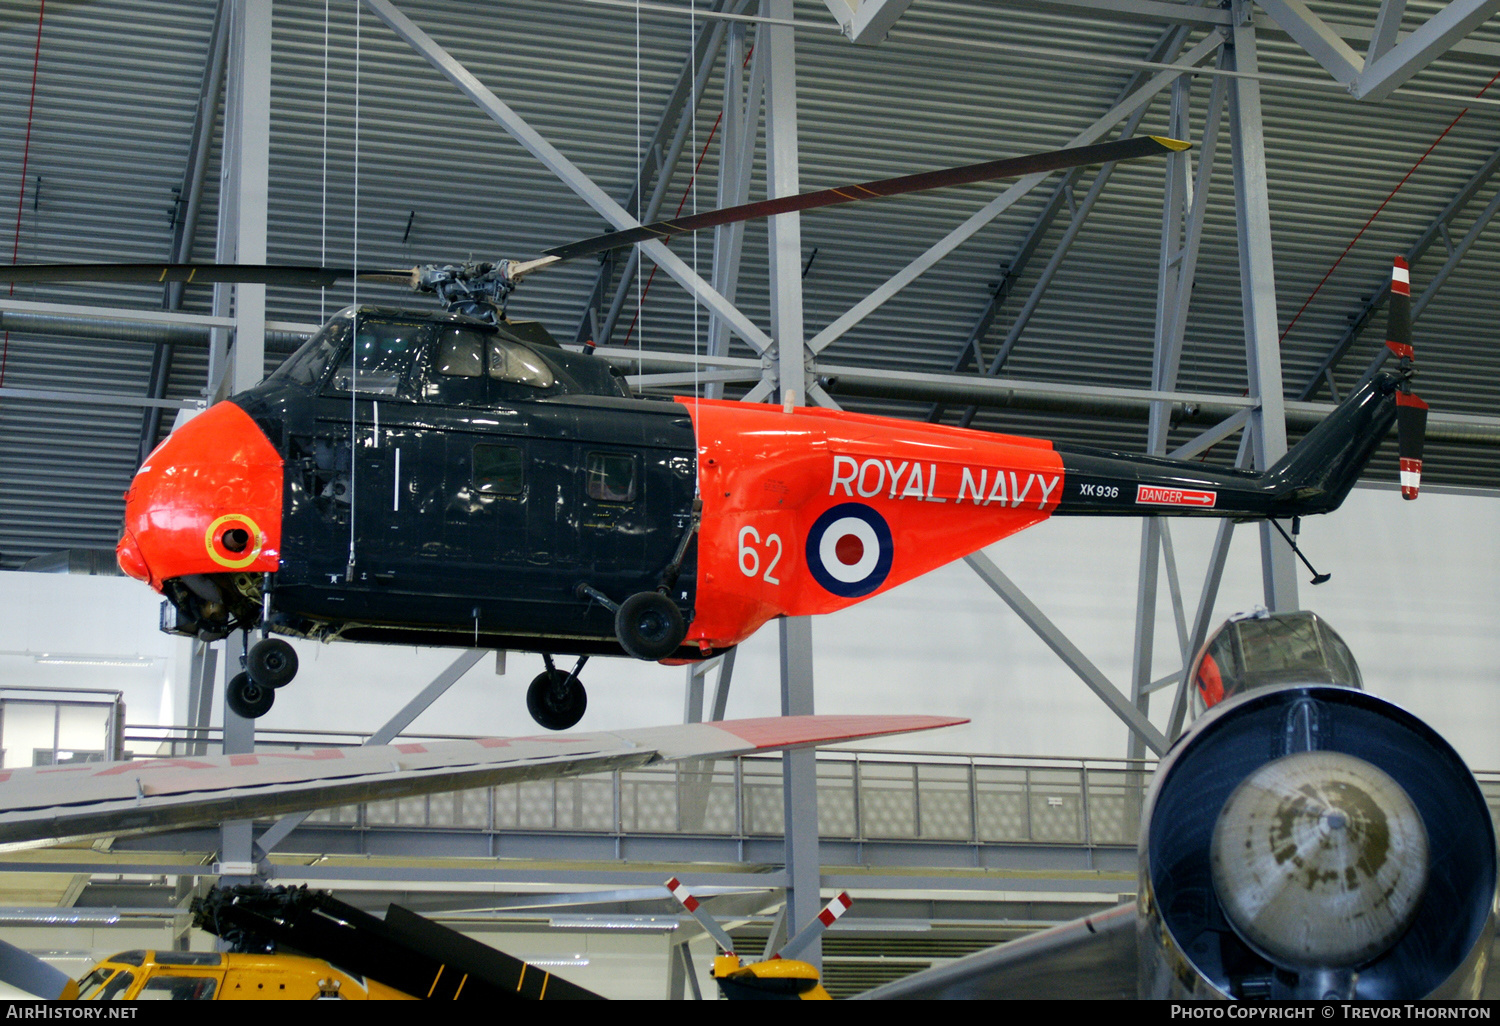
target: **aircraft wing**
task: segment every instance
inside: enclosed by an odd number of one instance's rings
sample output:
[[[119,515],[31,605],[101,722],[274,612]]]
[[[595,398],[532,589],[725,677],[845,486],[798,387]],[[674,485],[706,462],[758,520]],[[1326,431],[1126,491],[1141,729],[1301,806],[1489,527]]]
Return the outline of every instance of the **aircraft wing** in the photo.
[[[688,724],[621,731],[291,751],[260,751],[252,754],[183,757],[0,770],[0,851],[34,847],[68,840],[147,833],[363,802],[657,764],[689,758],[718,758],[776,749],[800,748],[967,723],[967,719],[931,716],[798,716]]]
[[[1137,995],[1138,962],[1136,905],[1129,903],[1007,943],[913,975],[859,995],[863,999],[1056,999],[1134,999]]]

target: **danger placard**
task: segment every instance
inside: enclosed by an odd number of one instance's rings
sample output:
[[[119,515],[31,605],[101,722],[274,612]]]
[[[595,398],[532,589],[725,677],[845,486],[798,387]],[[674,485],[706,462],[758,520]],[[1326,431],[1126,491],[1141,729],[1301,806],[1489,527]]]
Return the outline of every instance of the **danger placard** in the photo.
[[[1215,506],[1217,493],[1213,491],[1185,490],[1154,486],[1138,485],[1136,503],[1143,504],[1181,506],[1191,506],[1209,508]]]

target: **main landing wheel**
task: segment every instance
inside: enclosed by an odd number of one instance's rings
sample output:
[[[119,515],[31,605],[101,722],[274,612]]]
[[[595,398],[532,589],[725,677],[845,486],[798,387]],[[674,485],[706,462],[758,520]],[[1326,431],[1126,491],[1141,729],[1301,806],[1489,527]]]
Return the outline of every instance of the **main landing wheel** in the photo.
[[[249,719],[259,718],[271,709],[276,694],[272,688],[255,683],[246,672],[241,672],[231,679],[227,687],[226,698],[228,705],[237,715]]]
[[[550,668],[537,676],[529,686],[527,694],[527,709],[538,724],[549,730],[565,730],[577,724],[586,711],[587,699],[585,689],[575,676],[559,669]]]
[[[279,638],[263,638],[249,649],[246,659],[246,671],[253,682],[265,688],[274,689],[284,686],[294,678],[298,670],[298,658],[294,649],[287,641]]]
[[[660,592],[640,592],[629,597],[620,605],[616,614],[615,626],[617,638],[627,654],[642,660],[655,661],[668,657],[678,649],[685,637],[686,629],[681,613],[674,602]]]

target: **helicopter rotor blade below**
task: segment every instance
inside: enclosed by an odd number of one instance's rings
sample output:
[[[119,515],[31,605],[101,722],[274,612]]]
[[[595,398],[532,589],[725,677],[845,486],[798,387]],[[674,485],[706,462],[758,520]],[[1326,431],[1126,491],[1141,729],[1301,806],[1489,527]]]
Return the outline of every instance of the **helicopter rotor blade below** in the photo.
[[[1158,136],[1141,136],[1102,144],[1070,148],[863,183],[739,205],[612,232],[544,251],[544,255],[560,262],[654,239],[666,239],[688,232],[775,215],[921,191],[1169,153],[1186,149],[1189,143]]]
[[[66,281],[142,284],[192,283],[203,284],[229,283],[324,287],[353,278],[361,280],[412,284],[415,269],[357,269],[302,266],[196,263],[177,264],[163,263],[116,264],[103,263],[75,264],[20,264],[0,267],[0,280],[18,283]]]

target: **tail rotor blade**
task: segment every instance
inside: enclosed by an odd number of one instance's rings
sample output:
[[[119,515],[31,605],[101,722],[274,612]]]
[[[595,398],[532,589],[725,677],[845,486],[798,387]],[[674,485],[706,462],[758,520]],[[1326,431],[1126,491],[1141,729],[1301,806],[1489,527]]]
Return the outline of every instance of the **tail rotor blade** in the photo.
[[[1393,263],[1386,347],[1400,360],[1401,380],[1396,393],[1398,446],[1402,497],[1407,500],[1415,500],[1419,492],[1428,404],[1411,391],[1410,380],[1414,373],[1414,354],[1411,335],[1411,308],[1409,267],[1405,258],[1397,257]]]
[[[1397,391],[1397,424],[1401,490],[1403,499],[1412,500],[1417,498],[1419,492],[1428,404],[1415,394]]]
[[[1393,261],[1386,347],[1399,359],[1408,361],[1412,359],[1410,278],[1409,265],[1403,257],[1396,257]]]

